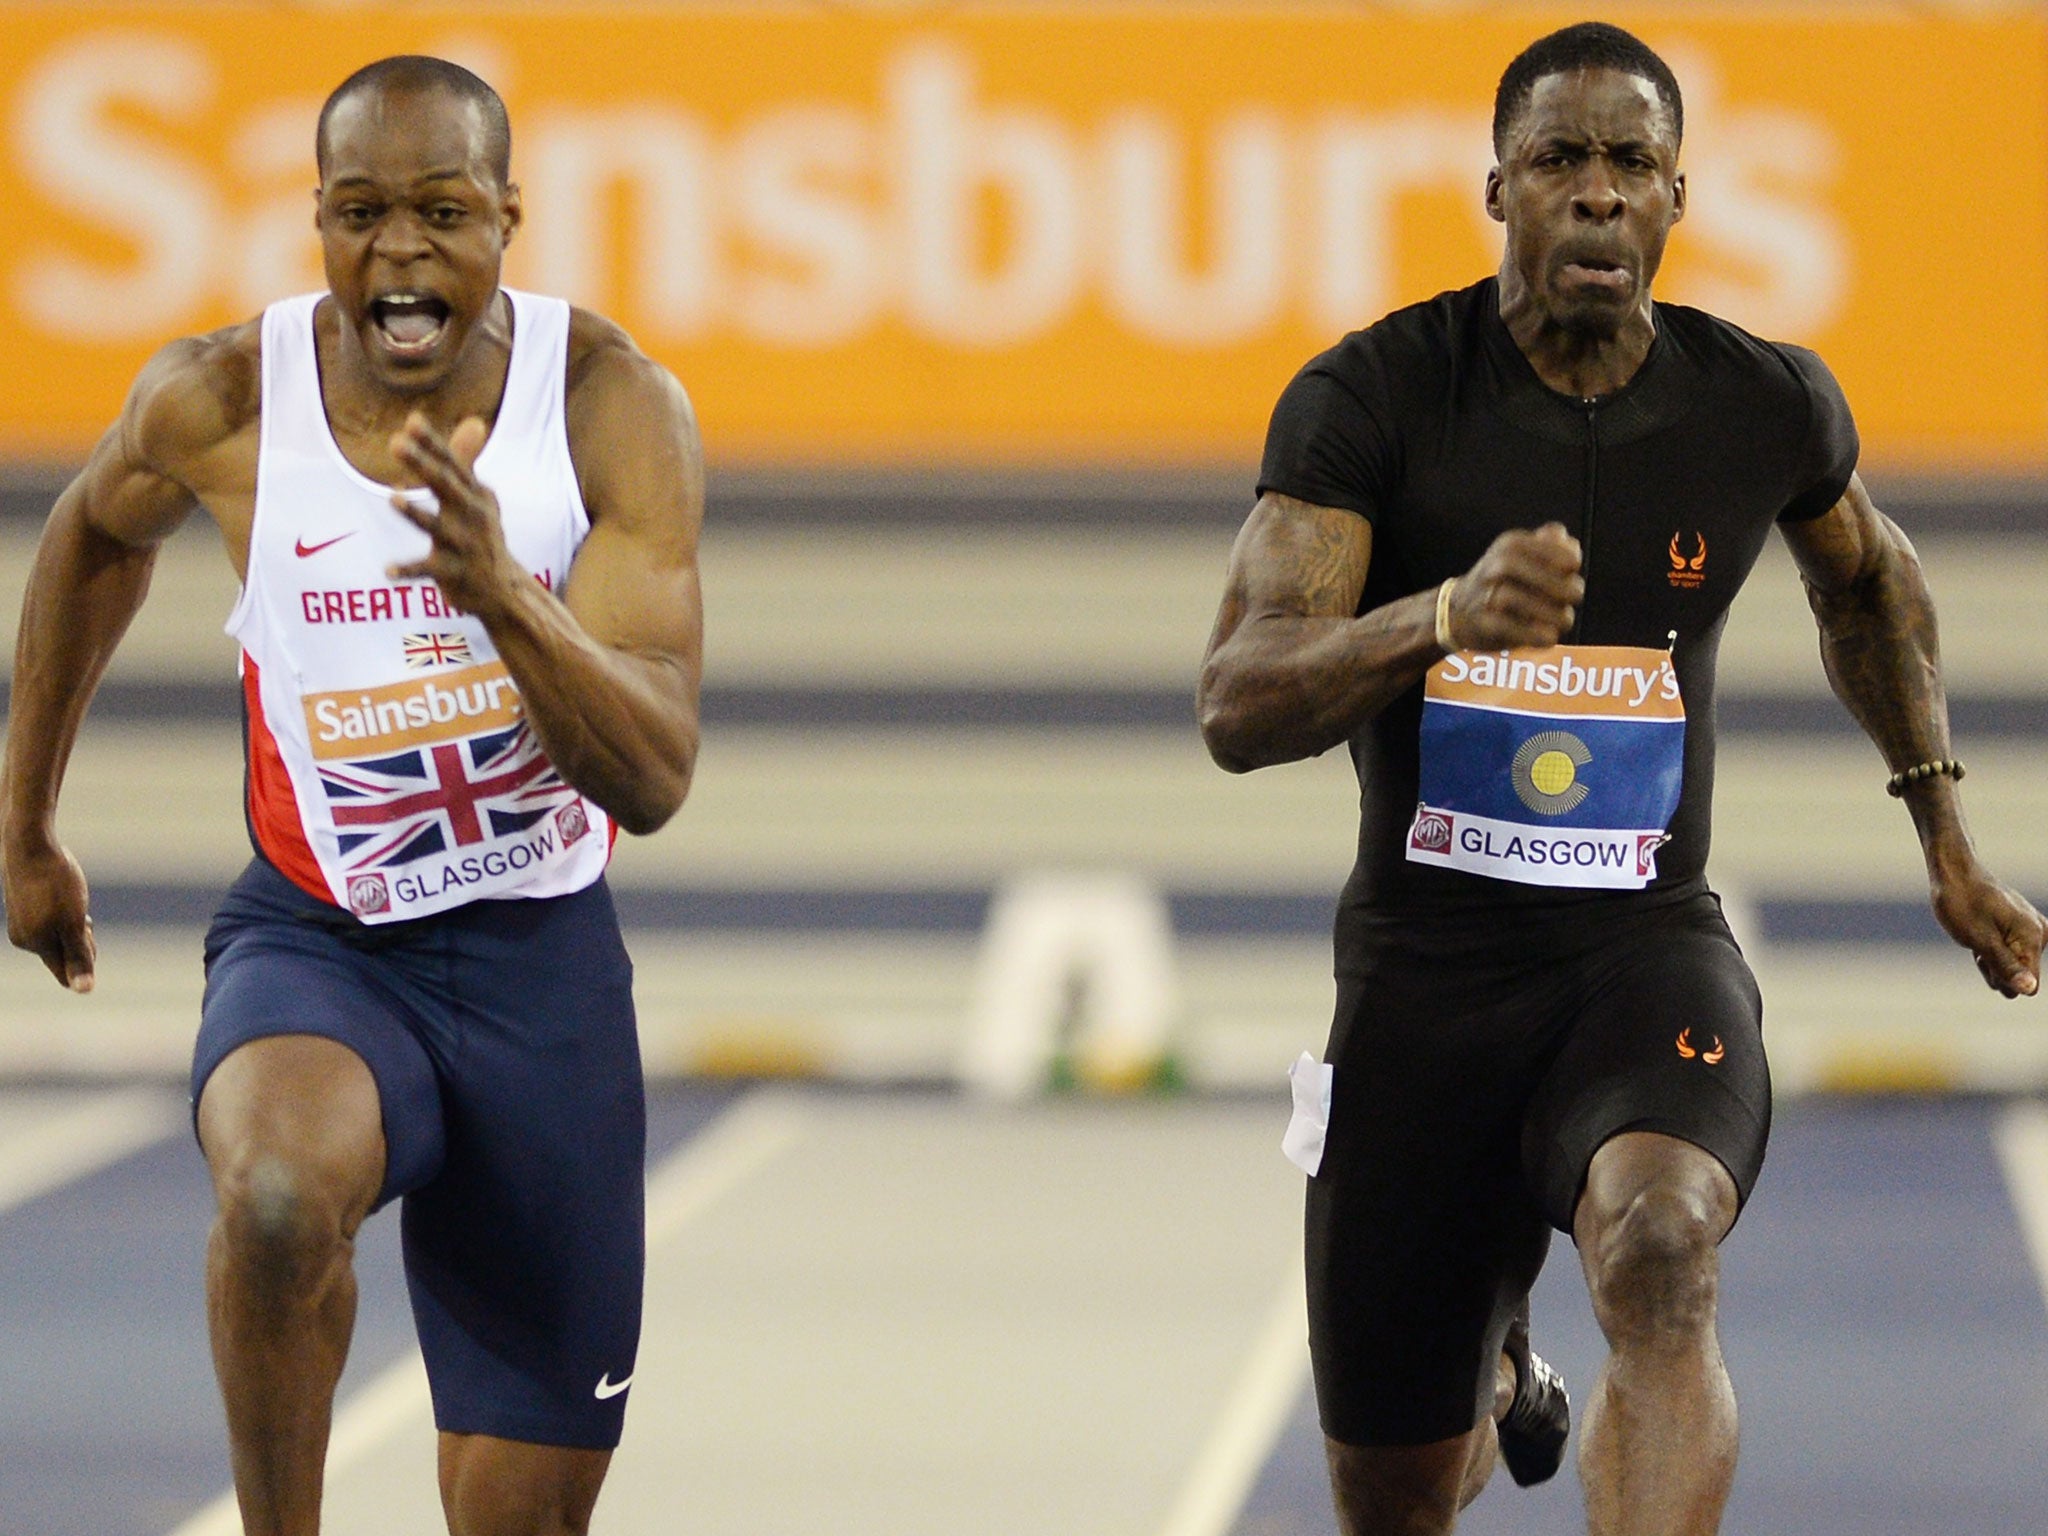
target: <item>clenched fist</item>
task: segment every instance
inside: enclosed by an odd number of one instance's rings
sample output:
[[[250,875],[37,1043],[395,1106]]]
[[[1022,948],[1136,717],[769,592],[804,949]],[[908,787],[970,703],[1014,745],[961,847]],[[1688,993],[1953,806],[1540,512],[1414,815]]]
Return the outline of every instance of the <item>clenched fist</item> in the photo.
[[[1581,545],[1557,522],[1531,530],[1511,530],[1498,536],[1477,563],[1454,583],[1449,604],[1449,632],[1459,649],[1484,650],[1557,645],[1571,630],[1585,593]]]

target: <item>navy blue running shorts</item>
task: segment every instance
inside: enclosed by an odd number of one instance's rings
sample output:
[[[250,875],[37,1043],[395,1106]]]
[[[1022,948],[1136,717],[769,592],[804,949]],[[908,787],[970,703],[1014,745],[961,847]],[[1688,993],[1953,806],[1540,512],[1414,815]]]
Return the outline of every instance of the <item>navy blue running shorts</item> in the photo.
[[[191,1082],[194,1108],[213,1069],[241,1044],[282,1033],[326,1036],[353,1050],[368,1065],[379,1090],[388,1164],[378,1205],[400,1198],[404,1267],[440,1430],[596,1450],[617,1446],[640,1332],[644,1255],[645,1102],[627,955],[605,883],[553,899],[481,901],[425,918],[372,927],[306,894],[260,858],[233,885],[206,936],[206,990]]]
[[[1329,1061],[1334,1069],[1324,1161],[1307,1185],[1306,1238],[1311,1346],[1322,1426],[1331,1439],[1359,1446],[1423,1444],[1465,1433],[1490,1411],[1503,1335],[1545,1261],[1552,1229],[1569,1232],[1591,1160],[1603,1142],[1624,1131],[1658,1131],[1698,1145],[1722,1161],[1746,1201],[1762,1165],[1771,1111],[1760,994],[1713,896],[1700,888],[1678,896],[1442,923],[1346,927]]]

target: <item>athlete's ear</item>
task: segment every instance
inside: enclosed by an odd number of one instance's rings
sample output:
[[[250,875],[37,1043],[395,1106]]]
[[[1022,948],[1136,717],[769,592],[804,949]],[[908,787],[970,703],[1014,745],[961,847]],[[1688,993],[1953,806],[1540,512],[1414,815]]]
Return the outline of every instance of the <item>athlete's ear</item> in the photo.
[[[1685,174],[1681,171],[1673,179],[1673,209],[1672,222],[1677,222],[1684,217],[1687,200],[1687,186]]]
[[[509,246],[523,221],[523,204],[520,187],[514,183],[506,186],[501,196],[500,208],[501,226],[501,244]]]
[[[314,202],[314,217],[313,224],[316,231],[320,231],[323,227],[322,222],[323,205],[322,187],[316,185],[311,194]]]
[[[1503,190],[1501,169],[1496,163],[1487,174],[1484,192],[1484,205],[1487,213],[1495,222],[1506,223],[1502,196]]]

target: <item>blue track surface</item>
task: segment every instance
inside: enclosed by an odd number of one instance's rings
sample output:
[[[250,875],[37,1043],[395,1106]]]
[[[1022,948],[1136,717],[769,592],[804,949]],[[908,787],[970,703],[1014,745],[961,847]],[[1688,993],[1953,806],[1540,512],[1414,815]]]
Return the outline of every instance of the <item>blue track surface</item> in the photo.
[[[1990,1141],[1997,1105],[1981,1101],[1810,1101],[1781,1107],[1770,1163],[1751,1207],[1724,1250],[1724,1343],[1743,1406],[1744,1455],[1726,1531],[1756,1536],[2037,1536],[2048,1524],[2048,1318]],[[226,1486],[225,1440],[205,1342],[201,1262],[211,1203],[195,1147],[178,1135],[0,1217],[0,1532],[44,1536],[163,1536]],[[1312,1407],[1305,1396],[1270,1457],[1236,1528],[1236,1536],[1327,1536],[1333,1530]],[[361,1314],[345,1392],[395,1360],[412,1342],[390,1212],[367,1225],[360,1244]],[[1570,1244],[1559,1241],[1535,1300],[1537,1343],[1584,1395],[1601,1354]],[[1550,1486],[1525,1493],[1500,1478],[1466,1516],[1462,1536],[1575,1536],[1584,1529],[1570,1470]],[[650,1140],[658,1158],[699,1130],[731,1100],[731,1090],[669,1085],[655,1091]]]
[[[2048,1524],[2048,1314],[2025,1252],[1989,1133],[1996,1106],[1980,1101],[1810,1101],[1780,1107],[1764,1179],[1723,1252],[1722,1341],[1742,1407],[1743,1456],[1724,1531],[1759,1536],[2040,1536]],[[1305,1395],[1248,1502],[1235,1536],[1324,1536],[1334,1531],[1313,1407]],[[1534,1298],[1536,1348],[1564,1370],[1578,1402],[1590,1386],[1603,1352],[1570,1243],[1558,1240]],[[1460,1536],[1584,1536],[1582,1508],[1570,1462],[1555,1483],[1525,1492],[1500,1475],[1460,1522]]]
[[[229,1482],[225,1432],[206,1341],[202,1265],[213,1203],[196,1143],[181,1134],[0,1216],[0,1532],[7,1536],[162,1536],[212,1500]],[[341,1397],[399,1358],[414,1341],[399,1261],[397,1214],[391,1207],[366,1223],[358,1241],[359,1314]],[[651,1094],[649,1160],[658,1160],[712,1120],[734,1095],[726,1088],[663,1086]]]

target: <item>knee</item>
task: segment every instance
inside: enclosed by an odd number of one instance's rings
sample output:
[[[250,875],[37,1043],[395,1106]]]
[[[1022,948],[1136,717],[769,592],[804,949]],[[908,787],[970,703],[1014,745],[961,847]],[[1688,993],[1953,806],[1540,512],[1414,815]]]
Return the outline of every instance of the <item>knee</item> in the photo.
[[[586,1536],[612,1452],[541,1445],[477,1435],[443,1432],[440,1438],[440,1485],[450,1536]]]
[[[360,1214],[352,1217],[339,1180],[273,1151],[247,1151],[232,1156],[216,1171],[217,1235],[229,1258],[271,1288],[290,1290],[312,1283],[338,1256],[347,1254]]]
[[[591,1511],[587,1508],[575,1512],[558,1509],[527,1509],[507,1511],[493,1503],[480,1511],[473,1503],[451,1504],[443,1500],[450,1536],[588,1536]]]
[[[1712,1328],[1717,1297],[1719,1239],[1726,1224],[1709,1199],[1686,1187],[1652,1186],[1636,1191],[1610,1211],[1595,1212],[1586,1235],[1584,1262],[1596,1313],[1609,1336],[1689,1338]]]
[[[1355,1447],[1326,1437],[1325,1446],[1340,1531],[1343,1536],[1445,1536],[1455,1527],[1478,1435],[1491,1427],[1485,1424],[1471,1434],[1425,1446],[1382,1448]]]

